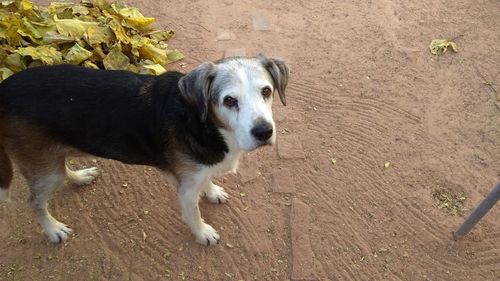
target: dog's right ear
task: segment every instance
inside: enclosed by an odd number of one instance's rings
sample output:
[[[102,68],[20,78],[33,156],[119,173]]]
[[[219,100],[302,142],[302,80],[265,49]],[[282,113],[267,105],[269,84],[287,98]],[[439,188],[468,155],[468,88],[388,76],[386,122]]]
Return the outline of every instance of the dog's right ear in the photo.
[[[287,65],[283,61],[276,59],[268,58],[261,54],[256,57],[262,64],[267,71],[268,71],[272,78],[275,89],[277,89],[282,104],[286,106],[286,101],[285,90],[287,86],[289,77],[289,69]]]
[[[181,94],[186,100],[189,103],[199,110],[200,121],[204,123],[207,119],[209,102],[210,102],[212,89],[211,85],[215,75],[216,65],[211,62],[207,62],[200,65],[184,76],[179,80],[178,84]]]

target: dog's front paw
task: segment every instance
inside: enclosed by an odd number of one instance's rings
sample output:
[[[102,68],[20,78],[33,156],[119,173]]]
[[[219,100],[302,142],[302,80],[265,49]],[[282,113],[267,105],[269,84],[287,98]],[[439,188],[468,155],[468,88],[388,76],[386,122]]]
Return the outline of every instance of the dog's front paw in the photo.
[[[92,183],[96,178],[99,174],[99,172],[97,168],[96,167],[92,167],[90,168],[74,171],[68,171],[67,175],[69,180],[73,183],[79,185],[84,185]]]
[[[203,245],[209,246],[218,244],[220,237],[220,236],[214,228],[208,224],[204,223],[201,225],[200,230],[193,234],[196,236],[196,242],[197,242]]]
[[[208,202],[221,204],[227,202],[229,196],[227,192],[221,187],[212,183],[210,183],[211,186],[205,191],[205,195],[209,201]]]
[[[44,229],[44,232],[48,239],[51,243],[60,243],[68,239],[69,235],[72,233],[72,229],[71,229],[64,224],[58,221],[54,221],[52,224]]]

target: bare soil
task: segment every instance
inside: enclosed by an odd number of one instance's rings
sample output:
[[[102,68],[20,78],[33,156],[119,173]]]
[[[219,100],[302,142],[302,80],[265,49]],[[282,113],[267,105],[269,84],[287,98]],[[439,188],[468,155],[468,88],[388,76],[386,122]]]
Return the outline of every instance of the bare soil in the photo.
[[[0,205],[0,280],[390,280],[500,280],[500,205],[495,206],[468,236],[457,243],[450,238],[452,233],[500,177],[500,3],[494,0],[350,1],[217,1],[201,0],[175,1],[127,0],[146,14],[157,18],[157,27],[173,29],[178,33],[171,44],[185,53],[188,59],[172,68],[187,71],[201,62],[220,58],[226,53],[267,54],[285,59],[293,69],[287,93],[289,105],[283,108],[276,100],[275,117],[280,131],[277,146],[260,150],[245,156],[239,174],[223,177],[217,180],[232,196],[226,205],[200,204],[204,218],[220,232],[222,239],[218,246],[208,248],[196,244],[188,229],[181,221],[174,188],[156,171],[101,159],[78,159],[75,167],[98,166],[103,174],[94,184],[81,188],[66,184],[52,197],[51,206],[54,216],[71,226],[76,233],[63,245],[48,245],[26,203],[27,186],[17,173],[12,187],[12,203]],[[433,196],[437,189],[465,196],[464,210],[454,213],[443,210]],[[448,52],[439,57],[431,55],[428,48],[431,39],[456,37],[459,53]]]

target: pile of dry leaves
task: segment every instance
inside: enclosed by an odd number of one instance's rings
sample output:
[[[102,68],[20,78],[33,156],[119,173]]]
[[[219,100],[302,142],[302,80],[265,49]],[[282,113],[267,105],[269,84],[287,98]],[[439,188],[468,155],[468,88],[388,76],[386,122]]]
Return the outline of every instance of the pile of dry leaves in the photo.
[[[83,0],[78,4],[62,2],[55,2],[46,7],[38,7],[28,0],[14,0],[0,2],[0,81],[25,68],[40,65],[48,65],[66,63],[77,64],[91,68],[128,70],[139,73],[158,74],[165,72],[165,65],[183,58],[182,54],[176,50],[168,49],[166,42],[174,35],[173,31],[153,31],[150,26],[156,19],[144,16],[135,8],[127,6],[120,2],[110,4],[104,0]]]

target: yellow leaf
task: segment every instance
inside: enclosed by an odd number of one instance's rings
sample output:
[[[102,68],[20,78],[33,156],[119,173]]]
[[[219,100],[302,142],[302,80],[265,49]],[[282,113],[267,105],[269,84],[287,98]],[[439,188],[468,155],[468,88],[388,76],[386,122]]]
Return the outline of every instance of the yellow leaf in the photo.
[[[6,58],[8,54],[6,50],[5,49],[0,47],[0,63],[2,63]]]
[[[23,57],[20,54],[16,53],[12,53],[5,58],[4,63],[7,66],[12,70],[16,72],[20,71],[26,68],[26,67],[23,61]]]
[[[74,64],[79,64],[84,61],[92,57],[93,53],[87,50],[81,46],[77,43],[72,47],[70,48],[68,53],[65,56],[65,61]]]
[[[49,18],[46,18],[42,20],[29,20],[29,22],[42,36],[47,32],[56,32],[57,30],[54,22],[53,19]]]
[[[22,25],[18,27],[17,32],[22,36],[30,38],[32,42],[37,44],[41,44],[42,40],[41,39],[43,38],[42,34],[28,19],[24,17],[22,20]]]
[[[77,19],[58,19],[56,15],[54,17],[55,24],[58,32],[63,35],[78,39],[82,38],[85,33],[87,32],[88,28],[98,26],[98,22],[87,22],[81,21]]]
[[[149,59],[158,64],[164,65],[166,64],[168,59],[167,56],[167,52],[165,49],[161,49],[151,44],[148,44],[143,47],[139,49],[139,51],[140,55],[144,58]]]
[[[141,14],[137,8],[127,7],[120,7],[116,4],[111,5],[114,11],[123,18],[126,23],[131,27],[138,30],[141,30],[145,28],[155,21],[155,18],[149,17],[145,17]]]
[[[119,44],[116,44],[110,51],[103,60],[103,62],[105,69],[112,70],[126,70],[129,64],[129,58],[125,55],[122,53],[121,48]]]
[[[385,164],[384,162],[384,168],[387,169],[389,168],[391,163],[390,162],[386,162]]]
[[[449,41],[445,39],[436,39],[432,40],[429,46],[430,52],[435,55],[439,53],[444,54],[447,50],[447,48],[451,46],[451,47],[454,52],[458,52],[458,48],[456,44],[456,43]]]
[[[3,1],[1,2],[2,6],[6,7],[14,3],[14,0],[9,0],[7,1]]]
[[[2,81],[6,79],[13,74],[14,74],[14,72],[8,68],[4,67],[0,68],[0,79],[1,79],[0,81]]]
[[[146,37],[142,37],[141,35],[134,35],[130,37],[130,44],[133,48],[137,48],[138,49],[143,47],[149,44],[151,44],[153,43],[151,39]]]
[[[28,56],[35,60],[39,60],[45,64],[51,65],[58,64],[62,63],[62,57],[61,53],[51,46],[45,45],[34,47],[30,46],[22,48],[18,48],[16,52],[22,56]]]
[[[184,56],[181,52],[176,49],[172,50],[167,50],[167,59],[168,59],[167,63],[171,63],[182,59],[184,58]]]
[[[93,6],[97,7],[101,10],[103,11],[110,10],[111,6],[109,4],[106,0],[92,0]]]
[[[50,32],[46,32],[43,37],[43,42],[47,44],[61,44],[70,43],[76,41],[72,38],[67,36],[61,35],[55,31],[48,31]]]
[[[86,35],[86,39],[89,45],[91,45],[91,46],[103,43],[109,46],[111,45],[111,41],[115,39],[115,37],[111,28],[103,26],[92,26],[88,28]]]
[[[29,11],[33,9],[34,7],[34,6],[30,1],[26,0],[22,0],[18,1],[14,1],[17,2],[18,8],[22,11]]]
[[[0,27],[2,27],[0,30],[0,38],[6,39],[10,46],[15,47],[21,45],[21,36],[18,32],[18,29],[22,26],[22,21],[19,15],[12,14],[7,16],[0,18]]]
[[[159,64],[155,64],[152,62],[148,60],[147,60],[139,63],[139,67],[138,72],[142,74],[159,75],[166,72],[166,70],[163,66]]]
[[[69,9],[73,6],[75,5],[75,4],[67,2],[51,2],[47,8],[47,12],[51,15],[53,16],[56,15],[61,14],[64,10]]]
[[[174,31],[170,30],[159,30],[161,31],[156,31],[146,34],[146,36],[150,36],[149,37],[157,42],[160,42],[169,40],[174,35]]]
[[[94,48],[93,52],[95,56],[101,60],[105,58],[106,56],[106,55],[102,49],[103,48],[99,45],[95,45]]]
[[[76,5],[71,7],[72,13],[72,14],[76,15],[77,14],[81,15],[85,15],[89,14],[89,9],[81,5]]]
[[[129,44],[130,43],[130,39],[122,25],[121,25],[117,19],[113,18],[112,19],[109,23],[109,27],[111,28],[115,35],[117,39],[121,42],[125,44]]]
[[[98,69],[100,68],[95,64],[93,62],[86,60],[88,61],[86,61],[81,65],[87,68]]]

